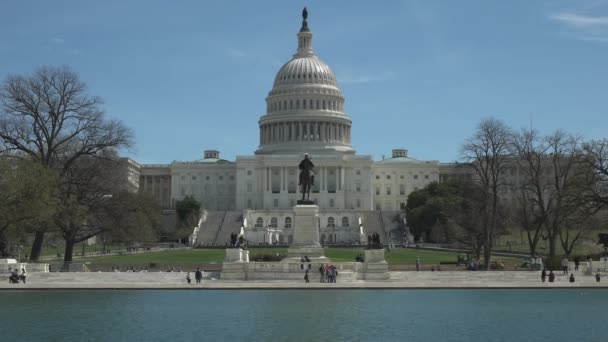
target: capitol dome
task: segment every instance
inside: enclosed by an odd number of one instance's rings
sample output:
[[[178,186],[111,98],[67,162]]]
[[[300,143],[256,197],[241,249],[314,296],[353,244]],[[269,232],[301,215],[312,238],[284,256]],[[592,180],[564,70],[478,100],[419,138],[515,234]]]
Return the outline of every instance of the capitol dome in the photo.
[[[298,48],[292,59],[282,66],[275,77],[273,86],[266,99],[267,108],[266,114],[259,119],[260,135],[260,143],[256,154],[312,152],[332,152],[355,153],[351,145],[350,132],[352,121],[344,112],[344,98],[339,90],[336,78],[328,65],[319,59],[312,50],[312,34],[308,27],[306,9],[303,13],[302,27],[298,35]]]

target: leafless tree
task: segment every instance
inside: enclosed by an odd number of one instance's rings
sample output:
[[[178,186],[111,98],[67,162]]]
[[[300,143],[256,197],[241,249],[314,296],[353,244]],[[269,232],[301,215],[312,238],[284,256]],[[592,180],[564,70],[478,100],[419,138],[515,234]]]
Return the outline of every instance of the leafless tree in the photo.
[[[60,170],[60,178],[79,159],[86,156],[100,158],[109,150],[128,148],[132,145],[132,132],[118,120],[106,120],[102,108],[102,100],[98,97],[88,95],[85,83],[81,81],[77,73],[66,67],[42,67],[30,75],[9,75],[0,87],[0,152],[17,157],[34,160],[49,168]],[[35,238],[30,255],[31,261],[39,258],[46,227],[41,227],[35,231]]]
[[[590,169],[593,174],[594,179],[593,186],[586,189],[581,189],[581,193],[589,200],[595,203],[599,207],[603,209],[608,208],[608,139],[605,139],[599,140],[593,140],[583,145],[583,152],[585,155],[583,161]]]
[[[64,263],[71,263],[75,244],[104,233],[115,236],[119,236],[131,239],[135,234],[140,242],[153,236],[158,224],[160,210],[153,199],[148,197],[125,190],[123,174],[119,167],[120,162],[111,157],[103,158],[84,157],[72,164],[66,171],[62,180],[61,193],[61,202],[58,214],[54,216],[54,222],[57,228],[61,232],[66,244],[64,258]]]
[[[523,229],[526,233],[531,254],[535,254],[537,246],[543,234],[545,226],[544,214],[546,205],[545,200],[545,196],[549,186],[548,182],[549,178],[545,172],[545,170],[548,146],[536,130],[523,130],[519,133],[513,135],[512,144],[512,150],[513,160],[517,167],[520,173],[519,182],[513,185],[516,203],[512,209],[513,221]]]
[[[461,153],[466,162],[473,168],[475,175],[475,180],[483,189],[485,196],[485,205],[479,214],[479,219],[482,223],[483,231],[484,265],[485,269],[490,269],[491,255],[499,224],[500,208],[500,194],[506,186],[505,172],[510,156],[510,143],[511,131],[502,121],[491,118],[482,120],[475,132],[464,144],[461,149]]]

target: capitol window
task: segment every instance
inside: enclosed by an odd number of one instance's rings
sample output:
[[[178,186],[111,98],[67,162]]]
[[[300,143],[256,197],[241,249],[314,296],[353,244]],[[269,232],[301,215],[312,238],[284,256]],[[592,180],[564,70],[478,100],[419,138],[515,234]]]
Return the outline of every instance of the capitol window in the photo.
[[[404,175],[400,175],[400,179],[404,179]]]
[[[206,176],[206,180],[209,180],[211,178],[208,176]]]
[[[256,220],[255,228],[256,227],[263,227],[264,223],[262,218],[260,217],[259,216]]]
[[[425,179],[429,180],[427,179],[429,179],[429,175],[427,175],[429,174],[425,175]]]
[[[306,109],[306,100],[304,100],[302,101],[303,109]]]
[[[296,109],[299,109],[300,103],[300,101],[298,100],[296,100]]]
[[[329,217],[327,221],[327,227],[333,227],[331,228],[335,227],[335,219],[333,217]]]
[[[381,176],[377,175],[374,177],[378,180],[381,178],[379,177]]]
[[[418,179],[418,175],[414,175],[413,177],[416,181]]]
[[[272,217],[271,220],[270,226],[274,228],[276,228],[278,225],[278,221],[276,217]]]
[[[330,205],[329,206],[333,208],[334,206],[334,199],[330,199],[329,203]]]
[[[287,228],[291,228],[292,220],[290,217],[286,217],[284,223],[284,227]]]
[[[250,176],[252,175],[252,171],[251,170],[247,170],[247,175]]]
[[[391,195],[391,189],[392,188],[388,187],[386,189],[386,195],[389,196]]]
[[[377,187],[375,191],[376,195],[380,195],[380,188]]]
[[[361,170],[356,170],[356,175],[360,175],[361,174]]]
[[[279,204],[279,203],[278,199],[274,199],[273,204],[275,208],[278,208]]]
[[[223,180],[223,176],[220,175],[219,178],[220,182],[221,181]]]
[[[347,227],[349,226],[349,222],[348,217],[343,217],[342,220],[342,225],[343,227]]]
[[[387,175],[386,178],[386,179],[390,180],[391,179],[391,175]]]
[[[192,180],[196,180],[197,177],[193,175],[192,178]]]

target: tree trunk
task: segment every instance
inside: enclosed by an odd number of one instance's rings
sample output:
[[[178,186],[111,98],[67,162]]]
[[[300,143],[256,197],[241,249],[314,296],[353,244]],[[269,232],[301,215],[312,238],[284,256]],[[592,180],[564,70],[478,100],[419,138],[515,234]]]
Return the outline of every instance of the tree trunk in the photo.
[[[549,256],[552,257],[556,256],[556,249],[557,243],[556,238],[558,237],[554,235],[549,237],[549,246],[550,244],[549,252]]]
[[[32,246],[30,256],[30,261],[38,261],[40,257],[43,243],[45,234],[45,231],[36,231],[34,240]]]
[[[65,242],[66,244],[65,249],[64,260],[64,264],[68,264],[72,262],[73,258],[73,256],[75,241],[74,239],[66,239]]]

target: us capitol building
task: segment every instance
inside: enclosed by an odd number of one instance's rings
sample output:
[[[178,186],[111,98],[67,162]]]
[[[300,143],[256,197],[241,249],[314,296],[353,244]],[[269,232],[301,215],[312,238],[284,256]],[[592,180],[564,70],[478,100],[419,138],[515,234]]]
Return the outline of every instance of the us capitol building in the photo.
[[[132,164],[135,175],[139,174],[139,190],[151,193],[165,210],[165,215],[171,215],[177,201],[191,195],[203,204],[199,225],[194,229],[193,244],[225,244],[229,239],[230,233],[242,231],[250,243],[290,242],[293,217],[292,208],[301,196],[298,184],[298,164],[307,152],[315,165],[315,182],[310,197],[320,208],[319,221],[322,243],[359,243],[363,237],[374,232],[379,232],[383,241],[403,239],[404,220],[401,211],[405,206],[408,194],[432,182],[451,177],[469,177],[469,171],[457,164],[442,164],[437,161],[424,161],[411,158],[406,149],[393,149],[391,158],[374,161],[370,155],[357,155],[352,143],[351,129],[353,122],[345,111],[345,99],[338,86],[338,81],[328,65],[316,56],[313,50],[313,37],[304,12],[301,30],[297,34],[297,50],[291,59],[279,69],[266,99],[266,113],[260,117],[258,149],[250,156],[237,156],[234,161],[222,159],[218,150],[205,150],[202,159],[191,161],[174,161],[169,164]]]

